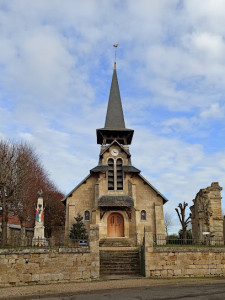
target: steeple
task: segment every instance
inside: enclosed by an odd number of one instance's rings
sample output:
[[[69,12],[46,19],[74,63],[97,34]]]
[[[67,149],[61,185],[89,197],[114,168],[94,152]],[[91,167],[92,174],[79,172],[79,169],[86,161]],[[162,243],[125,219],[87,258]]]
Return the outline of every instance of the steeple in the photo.
[[[97,143],[104,145],[109,144],[115,140],[117,140],[120,144],[127,145],[131,144],[132,139],[134,131],[135,130],[127,129],[125,126],[122,104],[120,94],[118,81],[116,67],[116,61],[114,67],[111,86],[109,98],[108,103],[107,111],[104,128],[97,129]]]
[[[114,66],[113,75],[112,80],[109,98],[107,111],[105,123],[105,127],[103,128],[112,129],[125,129],[125,125],[123,111],[120,94],[116,69],[116,63],[115,61]]]

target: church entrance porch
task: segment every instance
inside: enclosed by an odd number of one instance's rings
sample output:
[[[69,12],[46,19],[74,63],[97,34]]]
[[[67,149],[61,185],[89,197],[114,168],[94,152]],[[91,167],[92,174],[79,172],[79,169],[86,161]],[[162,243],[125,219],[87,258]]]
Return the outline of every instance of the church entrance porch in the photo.
[[[113,213],[111,214],[110,214],[107,220],[107,236],[110,237],[124,237],[124,219],[122,215],[118,213]]]

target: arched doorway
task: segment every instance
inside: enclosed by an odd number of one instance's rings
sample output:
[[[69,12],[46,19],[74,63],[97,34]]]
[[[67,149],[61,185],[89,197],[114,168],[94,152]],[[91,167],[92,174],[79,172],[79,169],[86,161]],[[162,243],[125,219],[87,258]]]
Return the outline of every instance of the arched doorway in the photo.
[[[124,237],[124,219],[122,215],[118,213],[113,213],[109,215],[107,222],[107,233],[108,237]]]

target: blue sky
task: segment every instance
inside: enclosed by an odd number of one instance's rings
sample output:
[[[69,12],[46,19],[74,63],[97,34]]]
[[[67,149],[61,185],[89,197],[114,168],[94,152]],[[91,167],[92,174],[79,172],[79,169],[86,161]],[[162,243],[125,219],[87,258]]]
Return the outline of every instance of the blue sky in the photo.
[[[225,126],[224,122],[225,112],[225,9],[224,0],[200,0],[196,6],[196,0],[177,1],[173,0],[104,1],[96,0],[73,1],[16,0],[0,2],[0,138],[20,140],[26,140],[33,144],[50,176],[61,190],[67,194],[76,184],[83,179],[98,162],[99,147],[96,142],[96,128],[103,128],[112,75],[114,58],[113,43],[118,42],[117,63],[118,76],[125,117],[126,126],[135,130],[133,142],[130,148],[132,155],[132,162],[153,185],[170,200],[164,207],[165,211],[174,216],[174,225],[177,221],[174,209],[179,202],[187,201],[190,205],[199,189],[209,186],[212,181],[219,181],[221,187],[225,186]]]

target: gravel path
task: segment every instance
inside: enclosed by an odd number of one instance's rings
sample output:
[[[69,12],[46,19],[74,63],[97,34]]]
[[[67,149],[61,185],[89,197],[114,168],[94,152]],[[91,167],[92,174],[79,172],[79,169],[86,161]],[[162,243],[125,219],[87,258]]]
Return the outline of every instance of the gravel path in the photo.
[[[147,287],[165,285],[177,286],[178,285],[190,285],[197,284],[195,285],[206,284],[225,283],[225,278],[206,278],[208,279],[200,278],[190,278],[168,279],[157,279],[137,278],[129,279],[123,278],[121,279],[113,280],[111,279],[107,280],[87,282],[63,283],[47,285],[38,285],[28,286],[14,287],[0,288],[0,299],[32,299],[36,298],[41,298],[52,295],[71,295],[78,294],[82,292],[86,292],[102,290],[109,290],[121,288]]]

